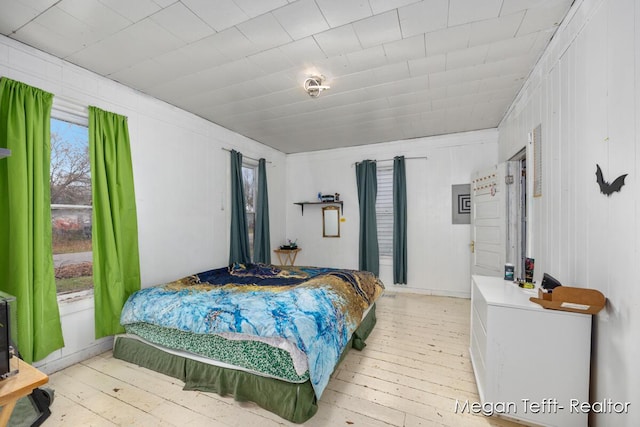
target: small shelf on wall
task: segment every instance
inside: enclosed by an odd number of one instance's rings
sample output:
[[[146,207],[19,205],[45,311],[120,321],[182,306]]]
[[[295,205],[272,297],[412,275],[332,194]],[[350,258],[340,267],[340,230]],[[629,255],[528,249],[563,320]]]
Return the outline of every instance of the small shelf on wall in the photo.
[[[4,148],[0,148],[0,159],[3,158],[8,157],[11,155],[11,151],[8,149]]]
[[[332,202],[294,202],[294,204],[299,205],[300,205],[301,209],[301,213],[303,216],[304,212],[304,206],[307,205],[339,205],[340,207],[340,213],[342,216],[343,212],[343,201],[334,201]]]

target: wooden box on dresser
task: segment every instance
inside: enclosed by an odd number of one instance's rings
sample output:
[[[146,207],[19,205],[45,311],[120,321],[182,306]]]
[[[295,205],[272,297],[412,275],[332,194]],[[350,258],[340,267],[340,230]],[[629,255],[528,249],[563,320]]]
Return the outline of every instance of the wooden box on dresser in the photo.
[[[587,413],[579,410],[582,402],[589,402],[589,386],[592,319],[590,315],[545,309],[528,299],[537,294],[523,289],[515,284],[497,277],[479,276],[473,275],[472,279],[470,353],[479,394],[483,408],[493,408],[496,414],[536,425],[551,426],[584,426],[588,424]]]

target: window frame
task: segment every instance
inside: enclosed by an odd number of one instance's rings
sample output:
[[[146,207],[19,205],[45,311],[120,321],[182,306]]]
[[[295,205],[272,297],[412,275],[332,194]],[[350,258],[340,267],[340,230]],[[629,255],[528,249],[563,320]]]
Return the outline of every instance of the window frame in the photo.
[[[249,246],[250,258],[253,262],[253,252],[255,233],[255,224],[256,208],[258,185],[258,162],[249,159],[243,158],[241,170],[250,169],[253,171],[253,185],[249,188],[253,188],[253,192],[252,197],[253,203],[252,205],[253,211],[249,211],[249,206],[247,202],[248,196],[245,191],[245,218],[247,222]],[[253,222],[254,226],[253,228],[249,227],[250,222],[249,215],[253,215]],[[246,187],[244,170],[242,174],[243,180],[243,187]]]
[[[88,107],[75,102],[63,99],[58,97],[54,97],[50,117],[50,125],[52,120],[62,121],[87,128],[87,145],[89,137],[89,116]],[[91,288],[67,292],[65,293],[59,293],[57,288],[58,284],[56,278],[56,293],[58,301],[63,301],[76,300],[88,297],[93,296],[94,292],[93,283]],[[51,202],[51,206],[55,205]],[[53,223],[52,230],[53,232]]]

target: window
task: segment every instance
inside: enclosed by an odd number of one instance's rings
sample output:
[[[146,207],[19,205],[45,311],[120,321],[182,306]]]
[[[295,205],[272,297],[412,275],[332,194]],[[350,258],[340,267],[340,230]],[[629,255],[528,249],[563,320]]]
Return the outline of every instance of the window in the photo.
[[[53,254],[57,291],[60,295],[93,288],[92,271],[92,200],[87,118],[79,118],[73,122],[55,118],[51,118],[51,161],[50,176]]]
[[[376,209],[376,216],[379,250],[380,257],[391,257],[393,252],[393,167],[391,166],[377,168],[377,186]]]
[[[242,168],[243,184],[243,189],[245,197],[245,209],[248,228],[248,232],[250,252],[250,258],[253,259],[253,250],[255,223],[255,211],[256,213],[255,205],[257,198],[257,165],[243,164]]]

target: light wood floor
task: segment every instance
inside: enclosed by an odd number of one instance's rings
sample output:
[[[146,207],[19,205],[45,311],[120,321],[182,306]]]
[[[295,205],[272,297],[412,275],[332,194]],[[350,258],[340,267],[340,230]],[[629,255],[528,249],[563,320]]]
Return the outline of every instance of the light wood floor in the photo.
[[[478,397],[468,352],[470,300],[422,295],[386,293],[378,302],[378,322],[363,351],[352,350],[334,374],[319,403],[319,411],[304,425],[313,426],[355,426],[372,427],[407,426],[517,426],[504,420],[454,411],[456,401],[477,402]],[[252,404],[241,404],[228,397],[223,398],[215,394],[183,390],[181,381],[113,358],[111,351],[51,375],[50,386],[56,390],[51,416],[44,425],[49,426],[258,426],[295,425]]]

